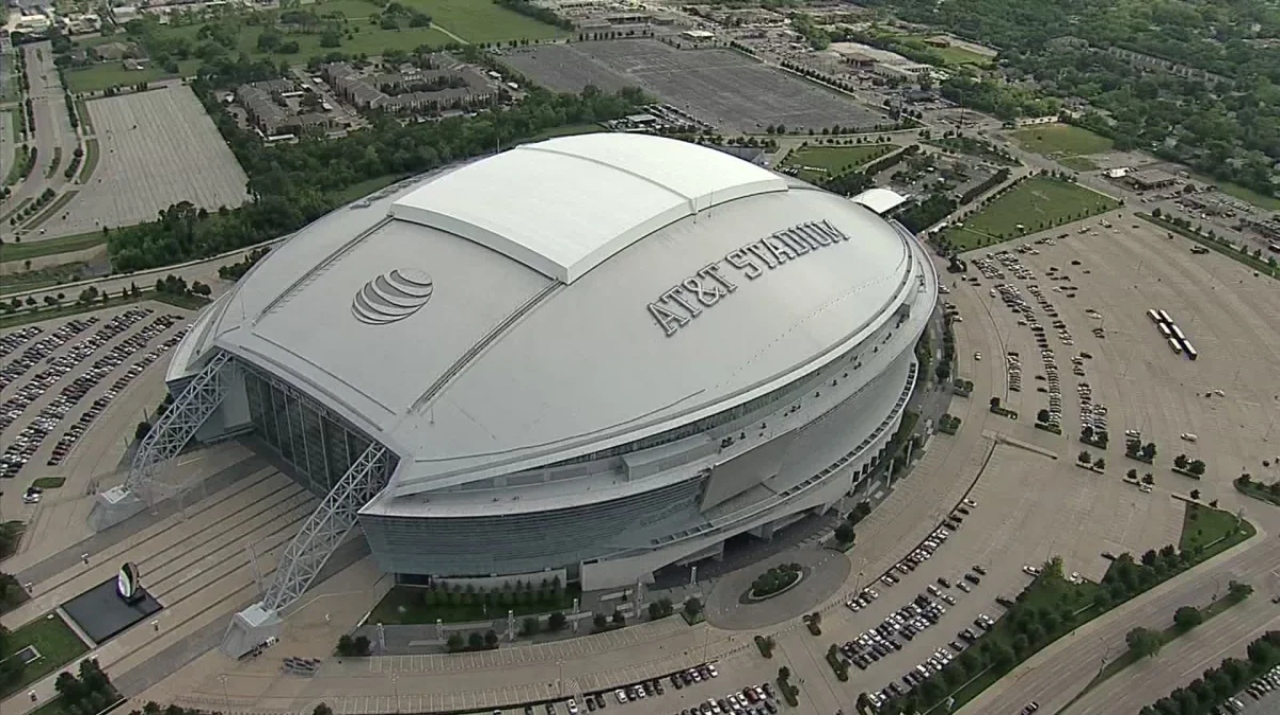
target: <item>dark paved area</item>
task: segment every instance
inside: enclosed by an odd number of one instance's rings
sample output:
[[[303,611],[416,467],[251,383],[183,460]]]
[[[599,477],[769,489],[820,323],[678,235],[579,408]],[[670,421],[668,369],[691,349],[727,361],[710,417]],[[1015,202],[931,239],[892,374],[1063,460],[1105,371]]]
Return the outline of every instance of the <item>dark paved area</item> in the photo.
[[[116,579],[112,578],[61,605],[62,609],[96,645],[100,645],[132,626],[159,612],[163,607],[150,593],[142,592],[142,597],[133,603],[128,603],[118,595]]]
[[[680,50],[651,38],[536,46],[504,55],[502,61],[540,85],[560,91],[580,92],[588,83],[608,92],[634,86],[721,129],[760,133],[769,125],[783,124],[789,128],[818,130],[838,125],[870,128],[875,125],[892,123],[884,114],[846,97],[727,49]]]

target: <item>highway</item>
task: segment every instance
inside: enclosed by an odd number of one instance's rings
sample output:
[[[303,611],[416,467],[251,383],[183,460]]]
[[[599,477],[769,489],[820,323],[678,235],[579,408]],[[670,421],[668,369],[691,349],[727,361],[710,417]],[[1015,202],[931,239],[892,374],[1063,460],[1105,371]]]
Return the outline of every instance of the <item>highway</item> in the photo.
[[[1232,648],[1242,648],[1260,631],[1280,623],[1280,608],[1270,603],[1270,574],[1280,562],[1280,541],[1277,537],[1280,515],[1253,501],[1248,505],[1259,532],[1255,538],[1105,614],[1041,651],[957,712],[967,715],[991,715],[1016,714],[1032,700],[1039,703],[1043,712],[1053,713],[1118,715],[1129,710],[1117,709],[1106,694],[1115,692],[1116,682],[1125,684],[1124,701],[1138,704],[1131,712],[1188,683],[1203,670],[1221,661],[1221,654]],[[1068,710],[1063,710],[1099,672],[1103,664],[1126,651],[1125,634],[1134,627],[1161,629],[1171,624],[1173,611],[1184,605],[1206,606],[1216,593],[1223,593],[1230,579],[1247,582],[1255,587],[1254,603],[1218,617],[1201,627],[1207,633],[1222,631],[1210,647],[1204,649],[1194,668],[1184,660],[1177,668],[1142,669],[1142,678],[1125,671]]]

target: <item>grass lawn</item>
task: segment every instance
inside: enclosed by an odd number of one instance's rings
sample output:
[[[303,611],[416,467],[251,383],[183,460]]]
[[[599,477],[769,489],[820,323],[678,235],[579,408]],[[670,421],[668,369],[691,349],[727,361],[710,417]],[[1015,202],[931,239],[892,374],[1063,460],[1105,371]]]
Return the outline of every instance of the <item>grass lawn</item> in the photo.
[[[558,28],[524,16],[495,4],[488,0],[405,0],[404,4],[408,7],[419,9],[432,17],[434,23],[469,42],[476,43],[528,39],[532,41],[563,37],[569,34]]]
[[[44,477],[35,479],[32,486],[42,489],[53,489],[60,488],[65,482],[65,478],[57,477]]]
[[[44,267],[5,276],[0,283],[0,297],[22,292],[50,287],[65,283],[74,282],[81,279],[86,264],[82,262],[76,262]]]
[[[1062,124],[1053,124],[1026,128],[1011,133],[1014,140],[1024,149],[1053,159],[1099,153],[1109,151],[1113,145],[1111,140],[1083,128]]]
[[[438,618],[445,623],[463,623],[490,620],[505,616],[506,610],[513,610],[516,618],[559,611],[566,612],[572,608],[573,600],[581,592],[573,587],[564,590],[559,602],[549,601],[528,602],[511,606],[491,606],[486,610],[483,604],[426,606],[424,599],[426,588],[395,586],[371,612],[368,622],[387,624],[434,624]]]
[[[1100,168],[1096,163],[1087,157],[1079,156],[1070,156],[1058,160],[1058,163],[1070,169],[1077,171],[1092,171]]]
[[[28,646],[34,646],[43,657],[26,666],[20,678],[14,683],[0,688],[0,699],[6,698],[33,683],[53,673],[87,652],[89,648],[56,613],[49,616],[29,623],[13,631],[6,640],[9,652],[0,653],[0,657],[6,657]]]
[[[179,63],[179,74],[166,73],[162,67],[151,67],[141,70],[126,70],[120,62],[106,62],[87,67],[68,70],[65,74],[69,91],[76,93],[100,91],[116,86],[123,86],[193,75],[201,64],[201,60],[184,60]]]
[[[9,218],[15,216],[25,208],[32,201],[32,197],[26,197],[20,202],[10,211],[0,216],[0,223],[7,222]],[[0,246],[0,250],[2,250],[4,246]]]
[[[1242,484],[1237,480],[1234,485],[1238,491],[1256,499],[1280,506],[1280,495],[1273,492],[1267,484],[1252,481],[1247,484]]]
[[[81,99],[77,99],[75,104],[81,127],[83,134],[93,134],[93,128],[91,118],[87,107],[87,103]]]
[[[800,169],[797,177],[807,181],[816,181],[845,174],[868,162],[891,153],[897,146],[890,143],[834,146],[806,146],[791,151],[783,162],[784,166]]]
[[[22,125],[20,109],[12,109],[4,110],[9,116],[9,124],[11,128],[13,142],[18,145],[22,140]]]
[[[105,244],[107,238],[102,232],[98,231],[38,241],[22,243],[6,243],[0,246],[0,262],[22,261],[33,258],[93,248]]]
[[[90,138],[85,141],[85,152],[82,158],[82,166],[79,172],[78,180],[81,184],[85,184],[91,178],[93,173],[96,169],[100,154],[98,139]]]
[[[4,184],[8,186],[14,185],[23,179],[23,155],[20,147],[14,149],[14,156],[9,165],[9,170],[5,179]]]
[[[1184,516],[1184,520],[1178,549],[1185,551],[1201,547],[1205,550],[1200,560],[1205,560],[1255,535],[1257,530],[1247,521],[1242,521],[1243,527],[1237,533],[1237,524],[1241,522],[1233,513],[1188,502]]]
[[[8,329],[40,321],[77,315],[89,312],[127,305],[149,300],[154,300],[187,309],[196,310],[208,305],[209,300],[196,296],[176,296],[157,293],[153,290],[143,290],[140,295],[122,298],[118,295],[113,295],[106,303],[100,300],[88,305],[76,303],[75,296],[56,308],[51,308],[41,305],[41,310],[31,311],[25,308],[17,313],[0,313],[0,329]]]
[[[1023,182],[968,219],[964,227],[947,229],[945,236],[955,250],[962,251],[991,245],[1063,223],[1114,209],[1121,205],[1114,199],[1077,184],[1045,177],[1033,177]]]

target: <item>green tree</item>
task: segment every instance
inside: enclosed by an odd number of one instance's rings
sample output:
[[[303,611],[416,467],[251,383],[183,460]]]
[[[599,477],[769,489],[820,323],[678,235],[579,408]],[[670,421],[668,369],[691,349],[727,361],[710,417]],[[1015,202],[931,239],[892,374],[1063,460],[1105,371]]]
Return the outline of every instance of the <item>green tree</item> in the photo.
[[[1228,598],[1234,603],[1238,603],[1249,597],[1253,592],[1253,587],[1248,584],[1233,580],[1228,583]]]
[[[845,545],[851,544],[855,541],[856,535],[852,526],[847,521],[841,523],[836,527],[834,536],[838,543]]]
[[[1130,630],[1126,635],[1126,643],[1129,649],[1139,657],[1152,657],[1159,652],[1161,645],[1161,640],[1158,634],[1146,628],[1137,627]]]
[[[1186,631],[1191,629],[1201,624],[1204,619],[1203,615],[1199,609],[1191,606],[1182,606],[1175,611],[1174,618],[1175,625],[1181,630]]]
[[[485,644],[485,636],[479,632],[471,632],[468,637],[468,645],[471,649],[475,649],[477,650],[483,648]]]
[[[554,612],[549,616],[548,623],[550,630],[555,631],[561,630],[567,625],[567,617],[561,612]]]
[[[691,597],[684,602],[684,613],[691,619],[696,619],[702,612],[702,603],[697,597]]]
[[[446,644],[448,650],[453,651],[457,651],[462,649],[465,641],[462,635],[458,633],[454,633],[448,636]]]

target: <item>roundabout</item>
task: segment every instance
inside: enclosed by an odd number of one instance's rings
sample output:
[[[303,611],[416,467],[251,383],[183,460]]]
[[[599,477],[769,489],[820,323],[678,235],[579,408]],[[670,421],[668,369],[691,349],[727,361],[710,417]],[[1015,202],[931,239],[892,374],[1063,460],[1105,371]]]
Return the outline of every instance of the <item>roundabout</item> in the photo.
[[[811,611],[840,590],[852,571],[851,563],[846,555],[829,551],[793,550],[750,568],[730,573],[719,580],[707,595],[705,610],[706,621],[714,627],[729,631],[750,630],[771,626],[791,620]],[[752,586],[764,571],[788,564],[799,565],[799,577],[784,588],[762,598],[750,599]]]

